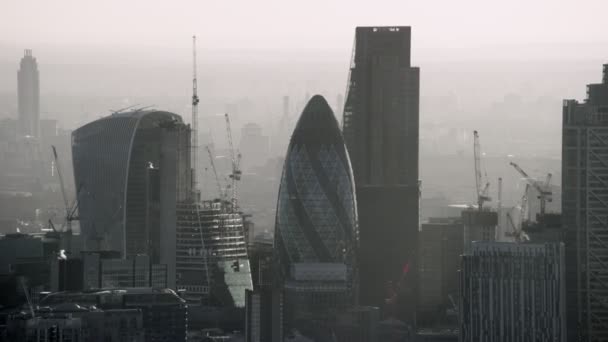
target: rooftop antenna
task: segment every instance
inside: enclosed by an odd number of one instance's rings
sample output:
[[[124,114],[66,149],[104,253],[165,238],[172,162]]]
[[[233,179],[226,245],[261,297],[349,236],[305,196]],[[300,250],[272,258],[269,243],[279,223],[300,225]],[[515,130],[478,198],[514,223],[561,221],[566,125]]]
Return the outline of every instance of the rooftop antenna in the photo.
[[[192,36],[193,60],[192,99],[192,117],[191,124],[192,122],[191,133],[191,157],[192,179],[192,188],[195,195],[195,200],[198,199],[197,168],[197,158],[198,136],[198,108],[199,98],[197,94],[197,68],[196,45],[196,36]]]
[[[135,104],[116,110],[112,109],[108,110],[113,114],[118,114],[124,112],[137,106],[139,106],[139,104]]]

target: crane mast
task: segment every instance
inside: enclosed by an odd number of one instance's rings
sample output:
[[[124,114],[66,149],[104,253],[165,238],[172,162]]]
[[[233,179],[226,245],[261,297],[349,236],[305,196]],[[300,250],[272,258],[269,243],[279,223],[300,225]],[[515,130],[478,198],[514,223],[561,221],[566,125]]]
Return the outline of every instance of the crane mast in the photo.
[[[495,236],[496,241],[500,241],[501,238],[502,240],[502,231],[503,227],[502,222],[502,183],[503,181],[501,177],[499,177],[498,180],[497,208],[498,224],[498,228],[496,232],[496,238]]]
[[[546,210],[546,203],[551,201],[552,192],[550,189],[550,181],[553,176],[549,172],[544,183],[542,186],[538,183],[540,182],[529,177],[529,175],[517,164],[513,162],[510,162],[510,165],[514,167],[522,176],[526,181],[530,185],[534,187],[539,193],[540,207],[540,215],[541,217],[545,214]]]
[[[478,132],[474,130],[474,156],[475,178],[476,183],[477,199],[478,209],[481,211],[483,207],[483,203],[491,200],[491,197],[488,196],[490,182],[486,182],[484,186],[483,184],[481,168],[481,151]]]
[[[214,160],[214,157],[212,152],[209,146],[206,146],[206,148],[209,158],[212,169],[218,190],[218,195],[221,200],[223,200],[223,192],[219,177],[217,171]]]
[[[528,215],[528,194],[530,186],[529,184],[526,184],[526,188],[525,188],[523,196],[522,196],[520,209],[519,222],[520,229],[524,228],[523,227],[523,224],[527,215]]]
[[[52,148],[55,165],[60,184],[63,199],[65,207],[65,229],[62,229],[62,233],[66,235],[65,248],[68,252],[71,250],[72,221],[78,220],[76,213],[78,209],[78,201],[76,197],[72,205],[70,205],[67,196],[64,182],[60,164],[55,146],[51,146]],[[80,185],[77,190],[77,197],[82,188]],[[52,228],[54,229],[54,225]]]
[[[237,187],[237,182],[240,181],[242,172],[241,173],[240,166],[241,154],[234,149],[230,121],[228,113],[226,113],[225,116],[227,135],[229,147],[231,158],[232,169],[230,174],[232,195],[231,200],[233,210],[236,210],[238,202],[237,199],[238,194]]]
[[[52,146],[53,156],[54,157],[55,165],[57,172],[60,184],[62,195],[62,196],[64,203],[66,215],[66,219],[70,214],[70,208],[65,189],[65,186],[57,153],[56,148],[53,144]]]
[[[528,192],[530,187],[527,183],[519,205],[519,217],[517,223],[515,223],[512,216],[509,212],[506,216],[512,228],[512,232],[507,233],[506,235],[515,238],[516,242],[520,242],[529,241],[529,237],[523,230],[524,221],[527,214],[527,210]]]
[[[194,195],[194,200],[198,200],[197,167],[198,130],[198,108],[199,98],[197,92],[197,66],[196,43],[196,36],[192,36],[193,62],[192,94],[192,116],[191,121],[192,125],[191,130],[191,151],[192,187]]]

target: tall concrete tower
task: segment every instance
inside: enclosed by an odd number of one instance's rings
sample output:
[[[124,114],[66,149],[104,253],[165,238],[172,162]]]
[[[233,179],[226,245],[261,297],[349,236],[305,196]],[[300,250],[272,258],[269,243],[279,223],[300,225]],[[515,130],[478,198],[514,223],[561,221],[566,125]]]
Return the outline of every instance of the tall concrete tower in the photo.
[[[39,137],[40,104],[39,103],[39,74],[36,60],[32,54],[32,50],[27,49],[20,63],[20,68],[18,72],[18,101],[19,123],[19,134]]]

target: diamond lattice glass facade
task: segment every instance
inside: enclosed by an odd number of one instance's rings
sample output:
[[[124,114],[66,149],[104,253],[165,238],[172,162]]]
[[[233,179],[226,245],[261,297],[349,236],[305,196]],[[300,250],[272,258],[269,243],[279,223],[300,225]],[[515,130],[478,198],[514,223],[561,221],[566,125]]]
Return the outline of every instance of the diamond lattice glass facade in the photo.
[[[275,250],[279,268],[278,277],[285,301],[283,316],[286,329],[295,329],[308,336],[320,336],[317,323],[325,321],[337,310],[356,304],[358,292],[358,269],[355,256],[358,240],[358,223],[354,185],[350,161],[337,121],[324,98],[317,95],[312,98],[304,109],[290,141],[284,165],[278,199],[275,233]]]
[[[285,161],[279,194],[277,209],[275,240],[281,266],[284,273],[288,273],[291,265],[298,263],[343,263],[347,265],[349,274],[352,276],[355,258],[354,253],[357,240],[357,217],[353,178],[350,162],[338,124],[332,111],[323,97],[317,95],[312,98],[304,110],[292,136]]]

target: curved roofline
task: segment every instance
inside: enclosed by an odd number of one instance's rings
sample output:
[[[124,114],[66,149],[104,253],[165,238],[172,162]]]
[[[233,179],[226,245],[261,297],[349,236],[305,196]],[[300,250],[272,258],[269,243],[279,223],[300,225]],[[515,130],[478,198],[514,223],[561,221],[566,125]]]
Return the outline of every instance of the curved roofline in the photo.
[[[150,109],[144,110],[135,110],[120,112],[116,112],[106,116],[99,118],[88,123],[78,128],[73,132],[75,132],[83,128],[98,122],[108,120],[115,118],[123,118],[128,117],[137,118],[139,121],[143,117],[151,114],[160,112],[165,113],[171,116],[179,121],[183,123],[182,117],[178,114],[162,110]]]
[[[321,188],[338,223],[332,229],[336,231],[341,228],[344,232],[342,238],[333,243],[337,246],[341,244],[352,246],[353,250],[357,248],[359,243],[357,200],[355,182],[351,159],[338,120],[323,96],[315,94],[308,102],[302,112],[295,127],[288,146],[283,165],[277,198],[277,206],[275,218],[275,237],[273,242],[276,253],[280,254],[279,258],[283,258],[290,263],[295,259],[288,247],[290,243],[289,238],[285,233],[291,230],[282,228],[286,223],[279,224],[282,210],[294,210],[295,222],[304,224],[300,227],[303,245],[310,245],[313,253],[321,262],[325,258],[323,248],[317,248],[312,245],[324,246],[334,251],[334,247],[329,247],[324,242],[318,243],[320,232],[317,224],[310,219],[311,215],[310,208],[301,201],[300,192],[292,169],[294,157],[303,154],[311,159],[306,161],[317,179],[317,186]],[[328,169],[322,163],[322,152],[328,153],[330,146],[333,153],[332,158],[336,158],[336,166],[328,166],[339,168],[339,179],[347,179],[343,184],[343,189],[350,188],[351,198],[338,196],[337,190],[330,184],[331,180],[327,177]],[[284,209],[297,202],[302,215],[295,213],[295,209]],[[332,252],[326,257],[342,260],[339,254]],[[345,205],[352,206],[353,210],[346,214]],[[289,204],[282,208],[282,201]],[[308,234],[309,229],[317,232]],[[297,201],[292,201],[295,194]]]

